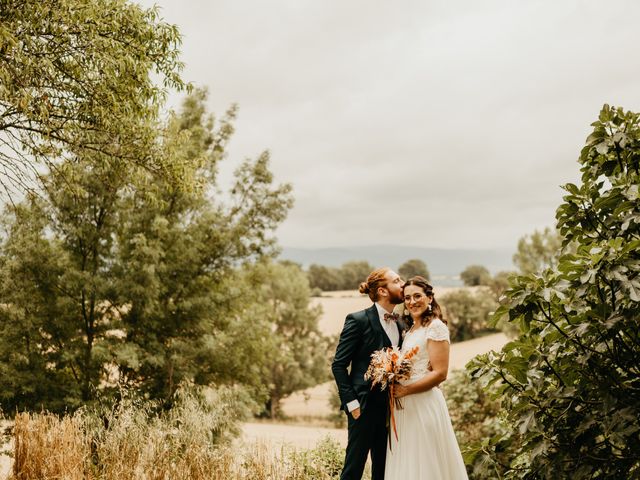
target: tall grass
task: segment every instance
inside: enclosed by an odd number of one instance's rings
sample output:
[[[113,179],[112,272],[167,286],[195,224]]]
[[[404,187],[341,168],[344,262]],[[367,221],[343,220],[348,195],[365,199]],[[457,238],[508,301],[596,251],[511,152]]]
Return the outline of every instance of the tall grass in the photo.
[[[85,476],[85,467],[88,463],[90,455],[90,444],[87,437],[82,430],[81,419],[76,416],[59,419],[51,415],[32,415],[28,413],[21,413],[16,416],[14,430],[14,455],[13,478],[21,480],[46,479],[84,480]]]
[[[169,411],[158,413],[155,403],[129,400],[108,411],[83,409],[70,416],[58,417],[49,413],[16,415],[14,430],[15,440],[14,461],[11,479],[16,480],[62,479],[117,480],[233,480],[238,479],[261,480],[297,480],[338,478],[342,464],[343,450],[336,442],[326,438],[311,450],[299,451],[289,447],[276,448],[264,443],[245,444],[232,440],[235,423],[229,419],[230,409],[238,408],[232,392],[218,391],[213,403],[191,394],[182,394]]]

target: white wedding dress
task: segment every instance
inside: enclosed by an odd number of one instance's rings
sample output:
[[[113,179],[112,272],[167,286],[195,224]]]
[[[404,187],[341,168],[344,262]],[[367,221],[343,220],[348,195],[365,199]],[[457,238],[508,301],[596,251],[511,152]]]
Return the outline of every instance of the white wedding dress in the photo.
[[[398,439],[396,440],[391,424],[390,429],[391,444],[387,446],[385,473],[385,480],[456,480],[468,478],[460,450],[452,426],[445,399],[440,389],[436,387],[424,392],[408,395],[401,399],[403,408],[394,410]],[[415,357],[411,378],[400,383],[408,385],[427,375],[429,359],[426,340],[449,341],[448,327],[439,319],[433,319],[429,325],[407,333],[404,339],[402,350],[407,351],[418,345],[419,349]]]

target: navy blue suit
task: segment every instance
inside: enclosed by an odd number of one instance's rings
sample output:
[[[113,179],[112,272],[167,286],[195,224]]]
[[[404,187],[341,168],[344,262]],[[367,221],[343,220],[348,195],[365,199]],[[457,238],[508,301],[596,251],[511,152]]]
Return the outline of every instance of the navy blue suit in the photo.
[[[371,452],[372,464],[372,480],[383,480],[386,453],[388,396],[386,391],[382,392],[377,387],[372,390],[370,383],[363,378],[369,365],[372,352],[391,346],[391,342],[381,325],[376,306],[372,304],[370,308],[347,315],[331,368],[337,384],[341,402],[341,409],[348,412],[346,404],[356,399],[360,402],[361,415],[356,421],[348,414],[348,440],[344,466],[340,480],[361,480],[368,453]],[[404,325],[399,322],[398,327],[401,342]]]

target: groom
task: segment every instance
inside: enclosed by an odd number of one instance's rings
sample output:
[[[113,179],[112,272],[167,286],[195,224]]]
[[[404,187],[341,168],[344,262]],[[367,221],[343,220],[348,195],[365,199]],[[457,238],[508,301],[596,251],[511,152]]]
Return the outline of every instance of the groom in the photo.
[[[341,401],[341,408],[347,412],[348,422],[348,439],[344,466],[340,480],[361,480],[368,453],[371,452],[372,466],[372,480],[383,480],[386,454],[387,430],[387,392],[381,392],[377,387],[371,390],[370,383],[363,379],[373,352],[386,347],[399,346],[403,327],[392,313],[395,305],[403,302],[402,286],[403,282],[399,275],[388,268],[381,268],[372,272],[360,286],[359,292],[367,294],[375,304],[364,310],[347,315],[331,368],[336,381]]]

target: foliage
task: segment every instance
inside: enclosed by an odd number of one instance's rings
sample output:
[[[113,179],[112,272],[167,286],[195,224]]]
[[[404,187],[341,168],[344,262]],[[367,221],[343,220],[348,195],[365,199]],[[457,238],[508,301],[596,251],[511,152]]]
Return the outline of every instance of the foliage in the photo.
[[[309,283],[312,289],[319,289],[323,291],[350,290],[357,289],[360,283],[366,280],[368,276],[375,268],[366,261],[351,261],[345,263],[339,268],[323,266],[315,264],[310,265],[307,272]]]
[[[450,327],[452,341],[463,341],[478,337],[491,331],[493,331],[488,324],[489,315],[496,309],[498,305],[492,293],[486,288],[477,288],[473,290],[469,289],[460,289],[449,292],[438,298],[438,302],[443,306],[445,310],[444,315]]]
[[[50,167],[61,159],[98,152],[104,154],[103,162],[117,159],[142,165],[154,170],[163,170],[174,164],[165,164],[162,158],[150,154],[140,155],[141,146],[150,151],[155,141],[155,119],[167,87],[180,88],[185,87],[178,75],[182,66],[178,60],[179,34],[176,27],[160,21],[157,10],[145,10],[136,4],[121,0],[3,0],[0,9],[0,162],[4,175],[0,180],[0,185],[7,190],[27,188],[31,177],[40,173],[39,165]]]
[[[291,477],[301,479],[339,479],[344,461],[344,449],[334,440],[328,436],[323,439],[311,450],[295,451],[290,453],[290,459],[292,464],[296,466],[296,473]]]
[[[419,259],[412,259],[408,260],[398,267],[398,273],[402,278],[406,280],[412,277],[417,276],[421,276],[428,281],[430,280],[430,275],[429,271],[425,262]]]
[[[368,276],[374,269],[372,265],[365,261],[350,261],[344,263],[339,270],[339,274],[341,278],[341,289],[346,290],[351,290],[358,289],[360,283],[365,281]]]
[[[246,368],[246,359],[264,359],[266,323],[248,331],[243,313],[251,287],[241,283],[241,264],[274,252],[274,241],[268,234],[284,218],[291,203],[289,185],[273,186],[266,153],[236,170],[236,184],[225,204],[215,196],[216,170],[232,131],[233,109],[217,125],[205,110],[206,92],[198,91],[187,99],[180,114],[171,116],[158,141],[166,161],[190,166],[191,176],[201,179],[199,188],[183,188],[180,177],[154,176],[148,170],[126,162],[106,161],[104,155],[97,153],[61,163],[44,178],[45,194],[8,209],[5,219],[6,236],[0,247],[0,374],[0,401],[5,409],[45,407],[58,413],[95,399],[98,392],[113,389],[117,383],[133,386],[151,397],[170,401],[177,386],[185,380],[199,384],[240,382],[261,389],[260,365]]]
[[[330,379],[328,355],[330,339],[322,335],[317,325],[322,308],[309,306],[310,291],[304,272],[296,265],[265,261],[255,265],[247,273],[248,283],[253,286],[254,302],[249,305],[245,317],[249,323],[265,322],[266,330],[263,336],[266,345],[264,358],[260,359],[262,381],[267,386],[268,396],[265,407],[266,416],[273,418],[281,415],[280,404],[281,400],[295,391],[307,388]]]
[[[479,265],[469,265],[464,271],[460,273],[460,277],[463,282],[465,286],[486,286],[490,285],[491,281],[491,275],[487,268],[483,266]]]
[[[500,271],[493,276],[490,281],[488,285],[493,293],[496,299],[499,299],[510,285],[510,278],[516,274],[510,271]]]
[[[513,261],[516,266],[523,275],[535,273],[546,267],[556,268],[559,254],[562,244],[562,238],[558,232],[547,227],[542,231],[535,231],[530,235],[524,237],[519,240],[516,252],[513,257]]]
[[[506,433],[507,425],[502,418],[500,402],[491,398],[492,389],[488,392],[483,389],[479,382],[471,378],[465,370],[455,370],[449,374],[448,378],[441,386],[446,399],[454,430],[464,458],[470,478],[477,479],[489,479],[499,478],[503,472],[501,468],[492,462],[486,463],[482,455],[478,453],[483,451],[491,438]],[[502,457],[500,461],[507,461]]]
[[[506,317],[520,326],[523,335],[505,346],[501,352],[480,356],[471,367],[475,375],[486,385],[497,385],[499,395],[513,429],[492,440],[488,458],[497,462],[498,452],[506,452],[510,461],[505,478],[633,478],[640,475],[640,344],[637,319],[640,313],[640,198],[639,193],[640,115],[605,105],[580,156],[582,179],[581,185],[566,184],[564,201],[557,210],[558,229],[565,245],[574,242],[576,250],[559,257],[556,268],[547,268],[537,273],[519,277],[507,292],[507,302],[496,312],[495,319]]]
[[[130,385],[136,385],[155,397],[169,398],[178,383],[189,379],[201,384],[239,381],[257,386],[263,384],[258,359],[266,357],[264,337],[269,327],[263,322],[254,322],[246,308],[253,304],[245,300],[252,295],[252,285],[242,283],[243,274],[237,271],[239,264],[275,252],[274,239],[267,234],[284,219],[291,204],[289,185],[274,186],[267,152],[253,162],[247,160],[236,171],[236,181],[225,204],[215,196],[216,171],[232,132],[233,109],[220,123],[217,129],[212,118],[205,111],[206,94],[198,92],[187,99],[180,115],[172,117],[168,126],[165,142],[166,154],[184,158],[198,167],[196,176],[206,183],[199,190],[189,191],[177,189],[161,179],[145,178],[141,188],[133,195],[126,197],[127,219],[120,224],[118,235],[120,249],[116,273],[118,277],[117,299],[119,304],[129,307],[122,313],[122,322],[127,334],[121,363],[123,367],[121,380]],[[252,369],[245,366],[250,358],[255,364]],[[255,328],[246,329],[247,322],[255,323]]]
[[[340,290],[343,284],[340,275],[339,270],[335,268],[315,264],[311,264],[308,269],[307,274],[309,283],[312,289],[318,289],[322,291],[333,291]]]
[[[173,409],[164,411],[157,402],[143,400],[125,393],[124,398],[113,406],[78,410],[73,416],[58,417],[45,413],[32,415],[28,413],[17,414],[15,421],[15,457],[12,479],[55,478],[137,479],[141,478],[140,472],[144,472],[145,478],[165,478],[198,479],[211,478],[211,474],[217,470],[220,462],[220,451],[229,444],[229,432],[237,432],[239,421],[246,419],[255,406],[242,389],[225,387],[205,390],[181,387],[176,393]]]
[[[82,408],[71,416],[59,417],[45,412],[37,414],[21,413],[16,416],[12,480],[48,478],[111,480],[115,478],[126,480],[158,479],[193,480],[225,480],[256,479],[310,480],[338,478],[343,462],[343,447],[327,437],[310,450],[299,450],[284,446],[278,451],[271,445],[237,442],[230,443],[215,432],[233,430],[252,406],[246,403],[246,392],[229,388],[209,390],[208,393],[190,388],[179,390],[172,409],[164,412],[158,403],[128,397],[112,408],[94,409]]]

